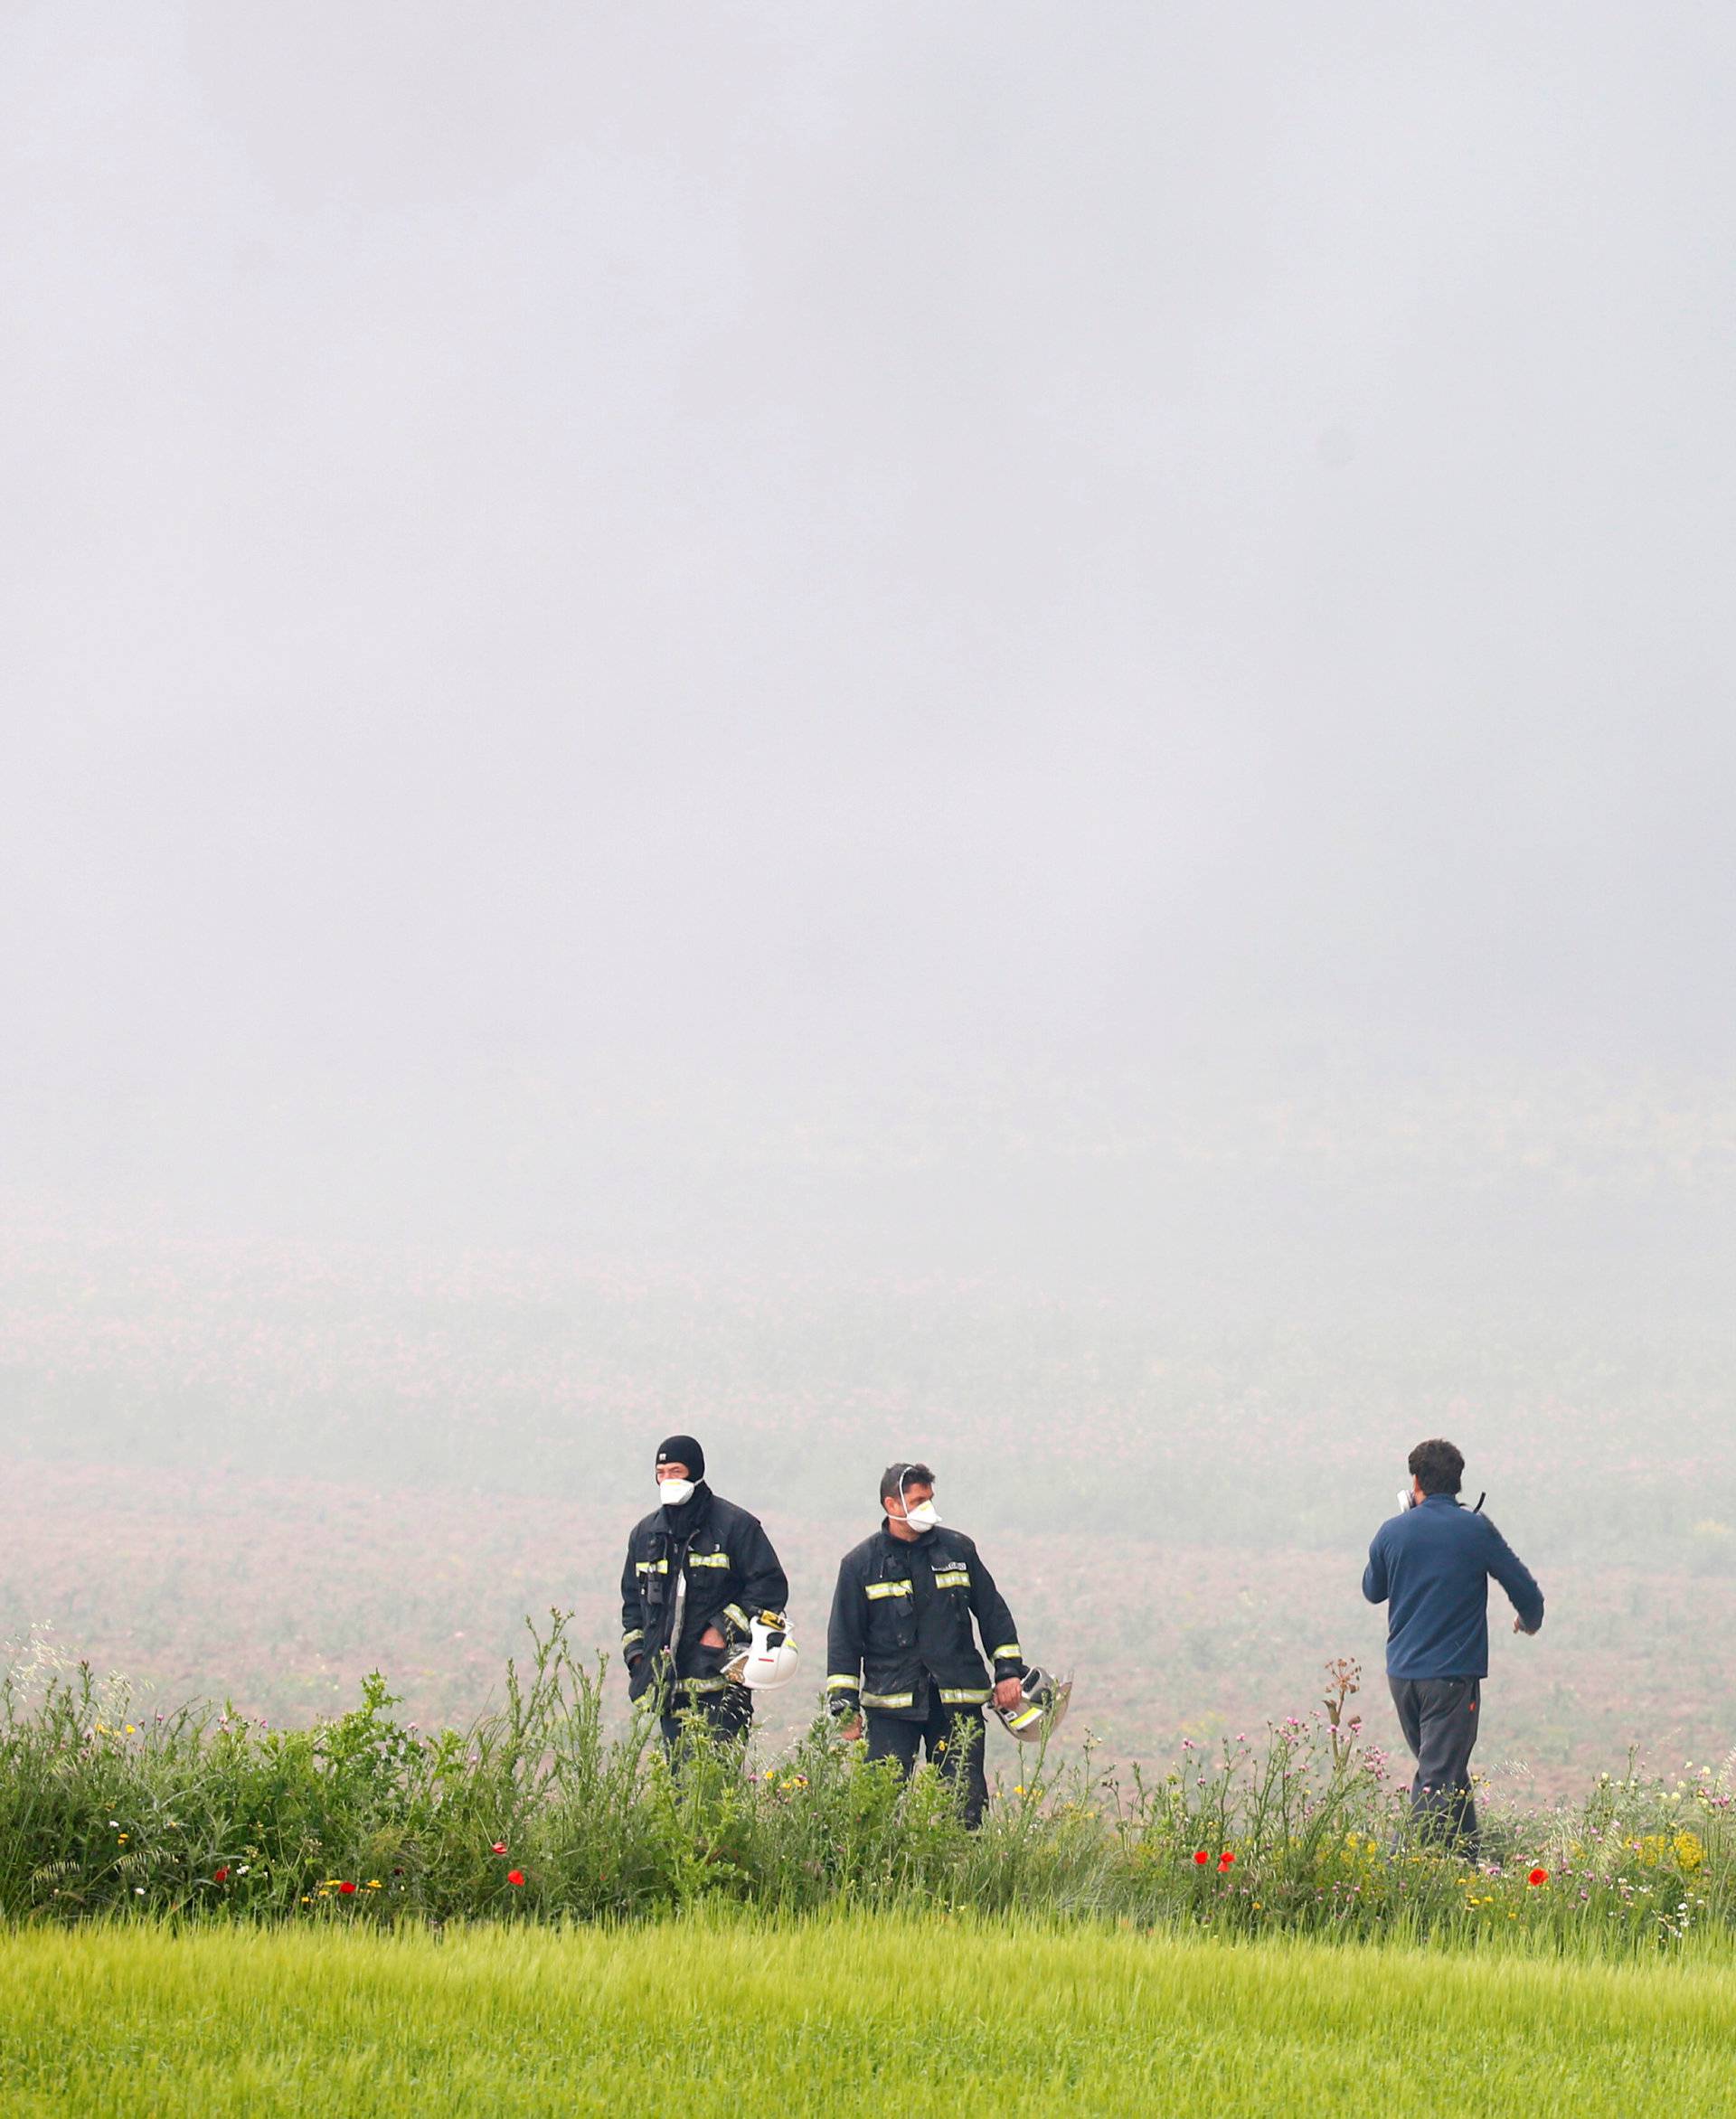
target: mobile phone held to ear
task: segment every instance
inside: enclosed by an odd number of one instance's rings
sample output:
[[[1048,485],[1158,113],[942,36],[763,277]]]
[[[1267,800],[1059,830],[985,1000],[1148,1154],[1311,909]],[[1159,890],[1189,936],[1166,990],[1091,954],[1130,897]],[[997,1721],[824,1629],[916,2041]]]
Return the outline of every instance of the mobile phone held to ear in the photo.
[[[1401,1513],[1416,1506],[1415,1489],[1408,1488],[1401,1491],[1398,1496]]]

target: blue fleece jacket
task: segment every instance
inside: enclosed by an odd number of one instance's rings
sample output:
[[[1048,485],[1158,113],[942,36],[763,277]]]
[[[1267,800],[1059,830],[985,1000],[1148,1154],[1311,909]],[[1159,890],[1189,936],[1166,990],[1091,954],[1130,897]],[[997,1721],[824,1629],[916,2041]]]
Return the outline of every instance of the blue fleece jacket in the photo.
[[[1543,1621],[1544,1601],[1539,1586],[1493,1524],[1482,1513],[1467,1510],[1453,1496],[1437,1494],[1382,1524],[1372,1543],[1363,1591],[1370,1603],[1389,1603],[1387,1667],[1390,1677],[1403,1679],[1483,1677],[1488,1670],[1487,1581],[1492,1577],[1502,1585],[1526,1629],[1534,1633]]]

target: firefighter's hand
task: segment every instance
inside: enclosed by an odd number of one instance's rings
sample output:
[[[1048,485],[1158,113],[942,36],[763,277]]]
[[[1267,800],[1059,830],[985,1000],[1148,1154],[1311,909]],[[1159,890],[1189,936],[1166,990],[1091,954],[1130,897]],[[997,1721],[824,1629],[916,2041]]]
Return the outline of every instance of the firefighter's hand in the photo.
[[[1515,1617],[1513,1629],[1515,1634],[1534,1634],[1538,1629],[1527,1626],[1522,1618]]]
[[[722,1649],[727,1646],[724,1637],[719,1629],[713,1625],[708,1625],[700,1637],[700,1645],[707,1648]]]
[[[1016,1678],[1007,1678],[995,1684],[994,1691],[994,1704],[999,1710],[1009,1711],[1020,1705],[1022,1696],[1022,1681]]]
[[[840,1740],[846,1742],[859,1741],[863,1735],[863,1718],[858,1714],[841,1723],[838,1729]]]

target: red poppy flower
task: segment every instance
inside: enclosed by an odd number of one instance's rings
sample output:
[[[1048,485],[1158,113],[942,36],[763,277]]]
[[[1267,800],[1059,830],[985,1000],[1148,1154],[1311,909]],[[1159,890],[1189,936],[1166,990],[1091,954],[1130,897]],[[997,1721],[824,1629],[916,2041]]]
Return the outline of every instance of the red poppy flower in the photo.
[[[523,1886],[525,1880],[524,1872],[517,1868],[508,1871],[506,1879],[509,1884],[516,1887]]]
[[[1210,1857],[1208,1851],[1203,1849],[1195,1852],[1194,1859],[1195,1864],[1203,1867],[1209,1862]]]
[[[1532,1869],[1528,1876],[1528,1883],[1533,1886],[1542,1886],[1548,1881],[1549,1871],[1539,1867]]]
[[[214,1872],[214,1880],[220,1884],[225,1882],[228,1879],[230,1872],[229,1867],[225,1865],[218,1868]]]
[[[357,1886],[353,1880],[344,1880],[339,1883],[338,1887],[339,1892],[343,1895],[353,1895],[356,1891]]]
[[[1232,1851],[1225,1850],[1221,1853],[1218,1863],[1220,1872],[1227,1870],[1234,1862],[1236,1858]]]
[[[504,1841],[497,1841],[492,1844],[491,1851],[497,1856],[504,1856],[508,1852],[507,1843]]]

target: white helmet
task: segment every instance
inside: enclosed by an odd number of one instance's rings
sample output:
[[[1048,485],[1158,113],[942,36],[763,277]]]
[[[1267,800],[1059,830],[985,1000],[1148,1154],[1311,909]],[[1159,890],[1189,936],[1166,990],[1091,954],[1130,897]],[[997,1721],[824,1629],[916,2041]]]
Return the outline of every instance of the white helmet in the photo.
[[[749,1640],[723,1666],[723,1675],[751,1689],[774,1689],[792,1681],[799,1665],[799,1653],[783,1619],[773,1615],[763,1614],[750,1624]]]
[[[1043,1740],[1064,1719],[1070,1702],[1072,1681],[1071,1675],[1057,1680],[1036,1666],[1031,1666],[1021,1682],[1021,1700],[1011,1709],[995,1709],[1005,1727],[1021,1742],[1033,1743]]]

